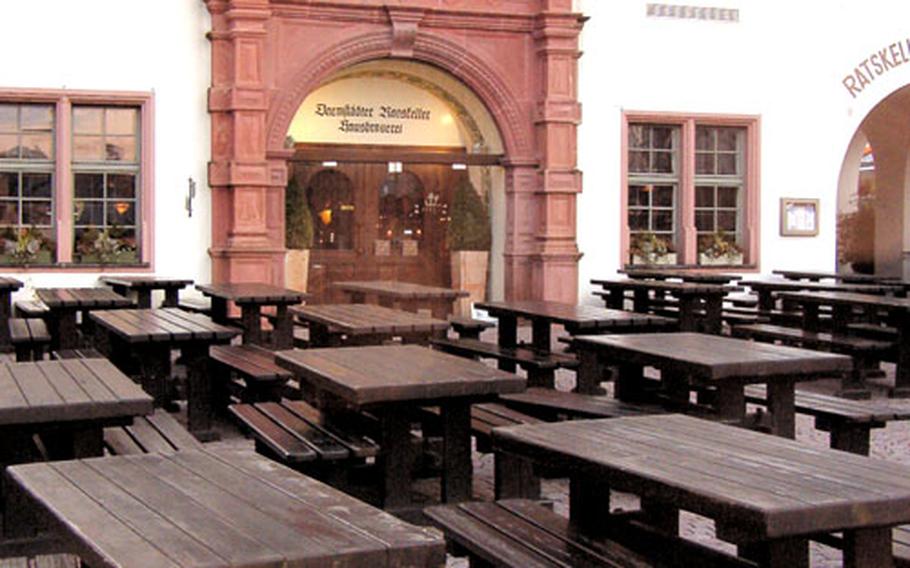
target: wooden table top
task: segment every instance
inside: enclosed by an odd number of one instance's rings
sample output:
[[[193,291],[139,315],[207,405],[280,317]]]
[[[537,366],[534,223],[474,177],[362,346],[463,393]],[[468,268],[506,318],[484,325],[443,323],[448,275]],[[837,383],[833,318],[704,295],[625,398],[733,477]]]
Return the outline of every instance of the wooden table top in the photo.
[[[193,284],[193,279],[172,278],[150,275],[145,276],[102,276],[98,280],[110,285],[120,286],[132,289],[147,289],[182,288]]]
[[[869,526],[886,526],[910,521],[910,468],[900,464],[807,445],[794,441],[682,415],[656,415],[652,416],[561,422],[493,429],[495,447],[552,462],[570,471],[575,468],[605,475],[612,488],[663,501],[715,519],[719,536],[746,541],[808,534]]]
[[[852,359],[848,356],[719,336],[685,332],[623,335],[605,335],[575,336],[575,344],[579,349],[594,348],[604,353],[606,357],[632,364],[641,364],[681,369],[701,379],[711,381],[735,377],[752,378],[778,376],[792,376],[849,371],[852,366]]]
[[[440,566],[445,564],[445,544],[439,532],[409,524],[315,480],[249,452],[183,451],[168,455],[121,456],[23,465],[8,469],[8,474],[34,506],[50,514],[54,531],[74,544],[80,557],[93,566],[153,567],[316,566],[340,565],[356,567]]]
[[[135,306],[134,302],[114,292],[108,288],[98,287],[90,288],[40,288],[35,291],[40,300],[51,309],[62,308],[114,308]]]
[[[114,333],[129,343],[158,342],[216,341],[231,339],[242,332],[239,329],[216,324],[208,316],[187,312],[178,308],[161,308],[157,309],[134,309],[94,311],[90,316],[96,323]]]
[[[630,278],[661,279],[677,279],[687,282],[706,283],[725,284],[742,278],[741,275],[709,271],[689,270],[661,269],[629,268],[618,271],[625,274]]]
[[[790,279],[808,279],[812,280],[827,279],[832,279],[846,282],[865,283],[879,283],[897,285],[910,285],[910,282],[903,282],[900,277],[894,277],[864,274],[856,274],[816,271],[774,270],[771,273]]]
[[[0,290],[4,290],[13,291],[20,289],[23,285],[23,283],[17,279],[10,277],[0,276]]]
[[[263,283],[221,283],[219,284],[197,284],[196,288],[205,295],[232,301],[239,304],[247,303],[256,304],[297,304],[308,298],[308,294]]]
[[[0,366],[0,426],[93,420],[151,414],[153,410],[152,398],[107,360],[98,358],[14,363]]]
[[[665,317],[593,306],[544,301],[491,301],[474,304],[477,309],[484,310],[493,316],[500,314],[513,315],[518,317],[547,319],[553,322],[581,329],[594,329],[610,327],[629,326],[675,325],[675,320]]]
[[[369,293],[401,299],[454,299],[460,297],[465,297],[470,294],[466,291],[447,288],[423,285],[407,282],[375,280],[377,281],[344,281],[334,282],[333,286],[346,292],[352,292]]]
[[[626,289],[630,290],[641,289],[663,291],[678,295],[687,294],[724,294],[728,292],[741,290],[736,286],[695,282],[671,282],[660,280],[651,280],[627,278],[625,279],[592,279],[590,283],[602,286],[605,289]]]
[[[864,284],[854,284],[842,282],[819,282],[788,280],[783,278],[768,278],[766,279],[747,279],[739,282],[744,285],[756,290],[761,289],[776,291],[796,291],[800,290],[821,291],[846,291],[873,294],[881,294],[891,292],[901,292],[902,286],[892,284],[876,284],[872,283]]]
[[[450,326],[449,322],[410,312],[369,304],[323,304],[293,307],[289,310],[301,320],[327,325],[349,335],[387,334],[392,335],[410,333],[445,331]]]
[[[469,397],[520,392],[525,389],[526,380],[522,377],[492,368],[482,363],[415,345],[388,345],[281,351],[276,353],[276,362],[313,386],[332,393],[357,406],[375,403],[430,400],[454,397]]]
[[[801,302],[810,302],[818,304],[833,305],[837,304],[846,305],[868,306],[902,310],[910,310],[910,298],[874,295],[850,292],[821,291],[817,292],[806,291],[802,292],[783,292],[779,293],[779,298]]]

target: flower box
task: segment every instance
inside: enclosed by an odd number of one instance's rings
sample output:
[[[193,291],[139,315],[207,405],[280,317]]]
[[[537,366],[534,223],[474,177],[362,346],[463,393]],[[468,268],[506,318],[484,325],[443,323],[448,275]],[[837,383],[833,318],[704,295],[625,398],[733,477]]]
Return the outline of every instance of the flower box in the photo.
[[[668,253],[663,255],[651,255],[646,257],[632,254],[632,265],[677,265],[677,253]]]
[[[735,266],[744,264],[744,258],[742,253],[738,253],[730,255],[716,257],[707,255],[703,253],[699,253],[699,265],[704,266]]]

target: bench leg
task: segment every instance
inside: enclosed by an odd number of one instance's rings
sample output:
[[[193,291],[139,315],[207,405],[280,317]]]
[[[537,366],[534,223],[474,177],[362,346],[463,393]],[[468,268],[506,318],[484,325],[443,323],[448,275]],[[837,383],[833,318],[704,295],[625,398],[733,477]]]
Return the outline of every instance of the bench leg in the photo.
[[[494,455],[494,487],[496,500],[519,498],[540,500],[540,478],[534,474],[533,465],[530,461],[517,456],[497,451]]]
[[[210,359],[208,355],[209,344],[201,345],[188,345],[182,348],[182,356],[185,362],[187,377],[187,427],[200,441],[211,441],[219,438],[218,434],[212,429],[214,408],[213,391]]]
[[[463,401],[452,401],[441,406],[441,410],[443,425],[443,463],[442,486],[442,501],[448,503],[460,502],[469,500],[472,495],[472,476],[470,420],[470,404]]]
[[[555,374],[553,369],[541,369],[533,367],[527,370],[528,376],[528,387],[538,387],[551,389],[555,388]]]
[[[894,566],[892,551],[892,532],[889,527],[883,528],[857,529],[844,532],[843,567],[848,568],[865,568]]]
[[[581,349],[579,352],[579,367],[576,373],[576,381],[575,392],[582,394],[602,395],[606,392],[600,385],[603,379],[603,368],[600,362],[599,356],[595,350],[587,349]]]
[[[778,539],[770,541],[739,546],[739,555],[756,562],[761,566],[796,568],[809,568],[809,548],[807,539],[796,538]]]
[[[391,406],[383,410],[381,417],[381,437],[380,446],[382,450],[379,460],[382,473],[382,501],[384,509],[393,509],[407,506],[411,504],[410,491],[410,462],[409,458],[410,444],[410,420],[406,413],[400,408]]]
[[[865,400],[871,398],[871,393],[865,385],[865,379],[873,362],[867,357],[860,355],[853,355],[853,368],[849,373],[845,374],[842,379],[840,392],[838,394],[839,397],[855,400]]]
[[[574,475],[569,478],[569,516],[572,527],[584,534],[594,536],[604,532],[608,529],[607,516],[610,509],[610,489],[603,479],[594,476]]]
[[[32,352],[29,345],[23,345],[15,345],[15,353],[16,361],[19,362],[30,361],[32,356]]]
[[[871,426],[867,424],[835,424],[830,429],[830,448],[867,456],[869,455],[870,447]]]
[[[767,384],[768,400],[768,409],[771,414],[771,433],[780,436],[795,439],[795,383],[791,381],[777,381]]]
[[[643,367],[641,365],[621,364],[617,368],[617,377],[614,387],[614,395],[617,399],[630,402],[642,402],[645,398]]]
[[[517,318],[514,316],[500,315],[498,319],[498,344],[500,347],[513,348],[517,346]],[[500,360],[497,368],[509,372],[515,372],[516,368],[516,364],[512,362]]]

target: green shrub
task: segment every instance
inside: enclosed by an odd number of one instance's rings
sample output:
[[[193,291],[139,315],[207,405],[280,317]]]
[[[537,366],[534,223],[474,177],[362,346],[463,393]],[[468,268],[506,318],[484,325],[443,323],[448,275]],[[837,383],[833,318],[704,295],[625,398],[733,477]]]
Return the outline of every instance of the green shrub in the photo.
[[[451,217],[448,228],[448,237],[449,249],[453,251],[470,250],[489,251],[491,246],[491,230],[489,214],[487,205],[474,188],[469,179],[465,178],[458,182],[454,190],[450,211]]]
[[[292,249],[307,249],[312,246],[314,235],[313,219],[307,201],[305,189],[300,186],[295,177],[291,178],[286,188],[285,199],[285,225],[286,247]]]

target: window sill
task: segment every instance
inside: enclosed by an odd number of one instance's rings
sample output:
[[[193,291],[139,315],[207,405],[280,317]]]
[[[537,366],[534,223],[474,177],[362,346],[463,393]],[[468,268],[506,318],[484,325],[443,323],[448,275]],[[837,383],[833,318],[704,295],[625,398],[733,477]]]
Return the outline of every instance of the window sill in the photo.
[[[7,272],[25,272],[86,271],[98,272],[101,271],[107,272],[128,271],[146,271],[151,269],[151,264],[147,262],[140,263],[122,264],[118,263],[63,263],[41,264],[18,264],[0,265],[0,271]]]
[[[623,265],[623,270],[633,270],[637,269],[656,270],[689,271],[716,272],[724,271],[733,272],[758,272],[760,269],[757,263],[748,263],[746,264],[716,265],[680,264],[627,264]]]

